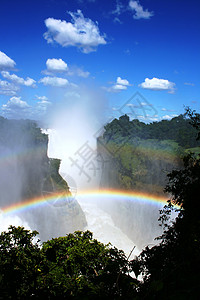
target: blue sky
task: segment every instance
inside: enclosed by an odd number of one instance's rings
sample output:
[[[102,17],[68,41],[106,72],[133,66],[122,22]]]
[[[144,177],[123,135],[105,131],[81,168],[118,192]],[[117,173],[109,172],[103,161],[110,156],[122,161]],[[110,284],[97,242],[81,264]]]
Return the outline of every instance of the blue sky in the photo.
[[[200,22],[199,18],[200,4],[199,0],[171,0],[167,1],[149,0],[109,0],[33,0],[1,0],[0,8],[0,115],[10,118],[21,118],[44,119],[61,102],[70,107],[72,99],[81,98],[84,91],[91,90],[99,96],[92,101],[101,101],[108,117],[112,115],[117,117],[121,114],[126,113],[145,121],[155,121],[170,118],[184,112],[184,106],[189,106],[199,112],[200,94]]]

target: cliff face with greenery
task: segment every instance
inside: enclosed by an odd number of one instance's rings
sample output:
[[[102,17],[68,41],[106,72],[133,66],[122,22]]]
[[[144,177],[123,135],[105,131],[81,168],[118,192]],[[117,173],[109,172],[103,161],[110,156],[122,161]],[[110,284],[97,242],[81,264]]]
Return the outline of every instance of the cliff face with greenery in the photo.
[[[39,230],[44,239],[60,234],[55,231],[59,229],[59,221],[61,227],[65,227],[63,234],[82,228],[87,224],[83,213],[79,205],[76,200],[72,198],[67,184],[59,174],[60,159],[49,159],[47,155],[48,140],[48,136],[44,134],[34,121],[28,120],[8,120],[0,117],[0,206],[5,207],[15,203],[20,202],[37,197],[41,197],[48,198],[52,196],[52,193],[60,193],[68,197],[62,204],[57,201],[57,203],[51,203],[47,201],[47,206],[39,209],[34,209],[21,216],[31,226]]]
[[[104,161],[103,174],[101,183],[102,187],[106,187],[130,190],[136,190],[148,192],[156,194],[163,194],[163,189],[167,182],[166,174],[175,168],[181,167],[181,158],[187,150],[195,150],[200,143],[196,141],[196,133],[194,128],[189,124],[190,120],[181,115],[170,120],[163,120],[159,122],[155,122],[148,124],[141,122],[136,119],[131,121],[127,115],[114,120],[105,126],[105,131],[102,137],[98,138],[98,147]]]
[[[163,191],[168,181],[167,174],[175,169],[181,169],[183,166],[182,157],[190,151],[198,152],[199,148],[200,142],[196,140],[197,134],[195,128],[190,125],[191,120],[183,115],[176,117],[169,121],[167,120],[146,124],[137,120],[130,120],[128,116],[124,115],[117,119],[106,125],[104,135],[98,139],[98,149],[103,161],[102,168],[101,188],[111,188],[149,193],[163,196],[167,196]],[[161,228],[156,228],[157,224],[151,222],[152,218],[159,219],[159,213],[158,209],[150,212],[148,205],[141,207],[127,201],[122,200],[117,202],[116,206],[114,202],[103,208],[111,215],[115,224],[133,241],[137,241],[137,245],[140,249],[148,243],[154,243],[154,237],[161,234]]]

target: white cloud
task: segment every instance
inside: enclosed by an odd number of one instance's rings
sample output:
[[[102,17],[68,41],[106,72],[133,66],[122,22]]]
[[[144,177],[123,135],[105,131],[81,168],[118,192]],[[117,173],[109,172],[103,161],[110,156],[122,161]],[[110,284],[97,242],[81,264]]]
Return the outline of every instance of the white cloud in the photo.
[[[14,60],[13,60],[4,53],[0,51],[0,70],[5,70],[12,69],[14,68],[16,64]]]
[[[27,118],[36,120],[37,119],[42,117],[47,113],[48,109],[52,103],[50,102],[46,96],[38,96],[36,95],[37,100],[38,100],[34,106],[30,106],[27,102],[22,100],[21,97],[16,97],[18,96],[11,97],[9,101],[1,106],[1,112],[3,116],[11,118],[21,119],[27,119]]]
[[[21,97],[15,97],[15,96],[11,98],[10,99],[7,103],[8,104],[3,104],[1,110],[2,108],[3,113],[9,115],[15,116],[16,114],[19,118],[21,115],[23,113],[25,118],[25,113],[29,111],[30,107],[27,103],[27,102],[21,100]]]
[[[119,91],[122,90],[126,90],[129,85],[130,87],[130,84],[128,80],[124,79],[120,78],[122,77],[117,77],[116,83],[112,86],[112,89],[115,90]]]
[[[56,73],[64,73],[70,76],[76,76],[86,78],[91,74],[87,71],[84,71],[84,70],[76,66],[71,66],[69,67],[67,63],[60,58],[61,59],[57,59],[53,58],[54,59],[48,59],[46,62],[47,69],[41,72],[43,73],[43,74],[52,76]]]
[[[66,62],[65,62],[61,59],[62,58],[58,59],[52,58],[54,59],[47,59],[46,63],[47,69],[48,71],[53,72],[63,72],[67,71],[68,67]]]
[[[45,24],[48,30],[44,35],[44,37],[48,43],[53,43],[55,42],[59,44],[64,47],[75,46],[81,49],[82,53],[88,53],[96,50],[99,45],[105,45],[106,43],[104,36],[100,35],[98,24],[89,19],[84,18],[83,14],[82,14],[81,10],[77,10],[77,13],[68,12],[72,18],[71,22],[66,22],[65,20],[61,20],[52,18],[45,19]]]
[[[122,77],[117,77],[117,84],[125,86],[129,86],[130,85],[128,80],[124,79],[120,78]]]
[[[166,115],[162,116],[162,119],[167,120],[173,119],[171,118],[173,117],[169,115]]]
[[[37,100],[42,101],[48,101],[48,98],[45,96],[40,96],[36,95],[35,98],[36,96]]]
[[[122,90],[126,90],[127,88],[127,86],[119,84],[115,84],[115,86],[114,84],[112,88],[115,90],[120,90],[118,91]]]
[[[134,13],[133,18],[136,19],[147,19],[151,18],[154,14],[153,12],[149,12],[147,9],[145,11],[143,8],[140,4],[139,1],[135,1],[131,0],[129,3],[129,7]]]
[[[7,81],[4,81],[0,80],[0,94],[3,95],[12,96],[16,95],[16,93],[19,89],[19,87],[15,86],[17,85],[12,84]]]
[[[46,86],[62,87],[66,87],[65,86],[69,85],[69,81],[67,79],[58,77],[51,77],[47,76],[40,79],[39,83],[41,83],[45,85]]]
[[[167,120],[171,120],[173,118],[179,116],[177,114],[174,114],[170,115],[166,115],[162,116],[162,118],[160,119]]]
[[[102,87],[109,92],[119,92],[123,90],[126,90],[128,86],[132,86],[131,85],[127,79],[122,79],[121,77],[117,77],[116,83],[110,87],[106,88],[108,87]]]
[[[146,77],[145,82],[141,83],[139,86],[145,89],[148,89],[157,91],[168,90],[169,93],[173,93],[175,89],[175,83],[169,81],[165,79],[162,79],[156,78],[155,77],[151,79],[147,78]]]
[[[24,79],[14,74],[11,75],[8,71],[2,71],[1,74],[3,77],[15,83],[15,84],[24,85],[30,87],[36,87],[35,83],[37,82],[31,78],[27,77],[28,78]]]

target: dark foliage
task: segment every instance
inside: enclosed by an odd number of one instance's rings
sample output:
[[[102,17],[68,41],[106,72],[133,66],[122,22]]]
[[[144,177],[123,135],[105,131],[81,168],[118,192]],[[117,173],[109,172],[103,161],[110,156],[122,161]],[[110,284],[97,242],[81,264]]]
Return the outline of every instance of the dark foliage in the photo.
[[[103,135],[103,139],[107,142],[113,141],[116,143],[120,142],[122,138],[127,137],[130,143],[132,139],[136,138],[145,139],[172,140],[177,142],[181,146],[185,148],[200,146],[200,142],[196,141],[196,134],[195,129],[190,126],[191,120],[190,118],[186,117],[186,115],[180,115],[169,120],[164,120],[147,124],[135,119],[131,121],[127,115],[122,115],[119,119],[115,119],[110,123],[105,126],[105,131]],[[193,113],[193,118],[199,114],[195,115]],[[187,116],[191,117],[191,115],[187,115]],[[194,123],[198,121],[194,121]]]
[[[138,258],[132,262],[136,275],[143,274],[143,282],[140,287],[138,295],[140,299],[198,299],[200,290],[200,217],[199,219],[200,203],[199,199],[200,191],[200,156],[191,153],[183,158],[184,167],[180,170],[174,170],[168,176],[169,182],[165,190],[172,195],[168,205],[162,212],[161,220],[165,227],[165,231],[160,238],[160,244],[151,248],[146,247]],[[171,213],[175,209],[179,211],[178,216],[171,225],[166,225],[166,221]],[[197,130],[200,132],[200,127],[195,122]]]
[[[21,227],[16,228],[11,226],[8,232],[1,233],[0,238],[0,299],[102,299],[116,299],[120,298],[127,299],[132,299],[135,294],[138,281],[132,278],[129,274],[131,270],[127,259],[123,252],[109,245],[105,245],[92,238],[92,233],[88,231],[84,232],[78,231],[65,237],[55,238],[44,243],[41,247],[38,242],[33,243],[33,239],[38,232],[30,232]]]

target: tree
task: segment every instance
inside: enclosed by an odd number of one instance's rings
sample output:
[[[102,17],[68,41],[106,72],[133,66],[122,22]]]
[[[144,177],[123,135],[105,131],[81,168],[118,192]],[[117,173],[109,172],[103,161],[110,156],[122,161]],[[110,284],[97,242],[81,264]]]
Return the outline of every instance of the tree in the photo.
[[[190,153],[183,158],[184,167],[180,170],[174,170],[168,175],[169,181],[165,191],[171,194],[171,198],[168,202],[168,206],[162,211],[161,220],[165,226],[165,230],[162,236],[158,238],[161,241],[158,245],[151,248],[147,247],[144,249],[138,259],[132,261],[132,265],[136,275],[142,274],[143,278],[143,282],[140,286],[139,297],[142,299],[198,299],[200,290],[200,217],[199,219],[200,205],[199,197],[200,193],[200,155]],[[179,213],[174,222],[170,225],[166,223],[175,207],[175,204],[179,206],[178,211]],[[200,126],[195,123],[199,132]]]
[[[196,130],[197,128],[198,133],[197,138],[198,141],[200,138],[200,115],[198,112],[197,114],[195,110],[192,111],[189,107],[186,107],[186,111],[185,115],[189,117],[190,119],[190,123]]]
[[[41,260],[40,250],[39,245],[39,241],[33,242],[33,240],[37,234],[37,231],[30,232],[22,227],[18,227],[10,226],[8,232],[2,232],[0,236],[0,291],[1,299],[28,299],[31,295],[35,293],[36,286],[37,282],[37,278],[40,273],[39,271],[39,267]]]
[[[167,191],[172,193],[173,197],[169,202],[169,206],[164,211],[164,217],[172,208],[173,204],[180,205],[181,208],[178,216],[171,226],[167,226],[164,234],[160,237],[161,241],[160,244],[152,248],[147,247],[141,254],[138,260],[133,262],[137,271],[139,269],[144,278],[144,282],[141,286],[140,292],[143,299],[195,299],[200,290],[200,228],[199,216],[200,206],[198,194],[200,194],[200,158],[196,159],[191,155],[184,159],[184,169],[179,171],[174,171],[169,175],[170,181],[166,189]]]
[[[92,238],[92,233],[88,231],[84,232],[78,231],[73,234],[49,240],[41,245],[37,242],[33,242],[33,238],[36,236],[37,232],[31,232],[21,227],[15,227],[11,226],[8,232],[3,232],[0,237],[0,261],[1,281],[0,286],[3,299],[85,299],[117,299],[123,297],[126,299],[132,299],[136,291],[137,280],[132,278],[129,274],[131,270],[128,260],[123,251],[117,249],[109,244],[105,245]]]
[[[78,231],[73,234],[51,240],[44,243],[42,248],[43,262],[43,266],[41,270],[41,274],[43,278],[40,283],[40,289],[42,290],[43,296],[60,297],[63,299],[73,298],[82,299],[103,298],[114,299],[122,295],[129,296],[133,295],[134,289],[130,284],[136,282],[128,274],[129,270],[128,261],[123,252],[115,248],[111,248],[110,245],[105,245],[92,238],[92,233],[88,231],[84,232]]]

